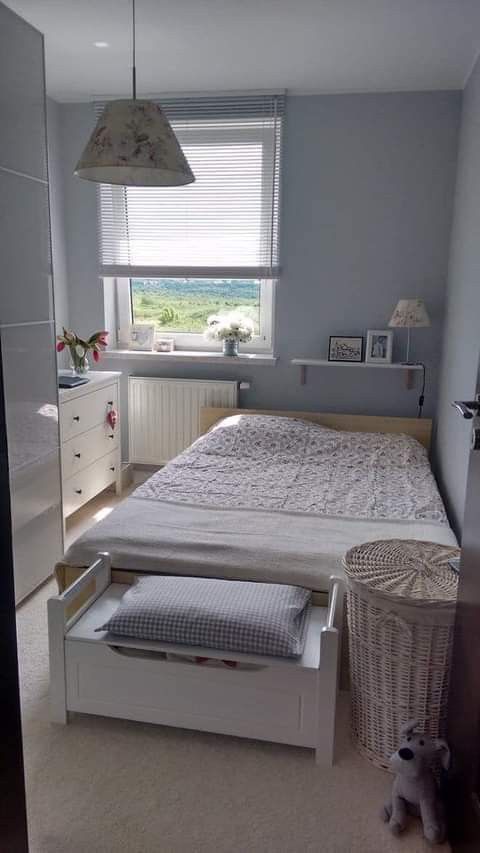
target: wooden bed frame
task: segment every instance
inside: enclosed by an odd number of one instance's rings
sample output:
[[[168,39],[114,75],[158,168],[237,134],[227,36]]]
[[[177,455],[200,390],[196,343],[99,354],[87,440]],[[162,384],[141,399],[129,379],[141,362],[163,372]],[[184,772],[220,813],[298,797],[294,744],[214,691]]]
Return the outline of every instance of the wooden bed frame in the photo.
[[[416,439],[428,450],[430,449],[432,426],[432,421],[427,419],[374,416],[346,414],[253,409],[203,407],[200,413],[200,426],[201,434],[208,432],[215,424],[223,418],[233,415],[250,414],[259,414],[292,418],[300,418],[320,425],[338,430],[360,432],[373,432],[393,434],[406,434]]]
[[[52,719],[65,724],[69,711],[94,713],[301,745],[315,749],[317,761],[328,766],[333,762],[336,699],[340,661],[345,665],[345,643],[342,651],[341,636],[343,621],[343,582],[333,578],[330,593],[318,593],[313,596],[314,612],[324,620],[322,630],[313,642],[315,664],[308,664],[302,659],[298,665],[257,661],[260,669],[253,674],[240,671],[233,673],[215,669],[201,671],[191,663],[167,661],[164,656],[165,649],[155,643],[156,660],[144,656],[152,651],[152,644],[122,642],[121,646],[135,646],[139,657],[132,656],[133,649],[111,648],[107,639],[82,628],[92,608],[100,606],[102,595],[118,594],[141,573],[112,569],[109,555],[104,552],[90,568],[58,564],[55,570],[61,594],[48,601]],[[361,432],[406,433],[430,449],[431,420],[324,413],[216,408],[208,407],[201,410],[201,432],[205,433],[224,417],[240,414],[262,414],[301,418],[335,429]],[[224,688],[231,685],[246,690],[252,709],[259,709],[258,720],[253,714],[239,720],[237,708],[223,707],[223,723],[218,721],[218,695],[229,697]],[[165,708],[163,697],[172,679],[191,690],[186,701]],[[287,713],[289,707],[299,708],[299,701],[307,711],[304,722],[298,723],[298,712],[279,724],[277,702],[280,688],[288,698],[282,713]],[[77,676],[80,668],[96,683],[93,695],[81,693]],[[196,679],[196,689],[203,703],[203,710],[193,713],[195,694],[191,691],[192,676]],[[136,703],[132,701],[143,684],[140,674],[147,685],[155,683]],[[193,654],[209,657],[222,657],[223,653],[194,649]],[[109,693],[109,684],[113,677],[116,691]]]

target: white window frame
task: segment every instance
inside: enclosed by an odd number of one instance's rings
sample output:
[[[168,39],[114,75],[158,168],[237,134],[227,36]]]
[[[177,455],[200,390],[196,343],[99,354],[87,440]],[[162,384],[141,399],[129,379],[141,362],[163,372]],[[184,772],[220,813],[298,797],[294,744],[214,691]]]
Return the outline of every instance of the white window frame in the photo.
[[[273,346],[274,312],[276,281],[268,279],[260,281],[260,334],[247,343],[241,345],[242,352],[249,353],[273,353]],[[130,278],[142,278],[138,275],[133,275],[129,277],[118,277],[113,279],[115,311],[116,315],[117,345],[119,349],[128,348],[129,332],[130,325],[133,321],[130,287]],[[159,338],[173,338],[175,342],[175,349],[182,351],[220,352],[222,348],[221,342],[208,340],[201,334],[164,331],[157,329],[155,333],[155,341]],[[162,276],[145,276],[151,278],[162,278]],[[169,278],[174,277],[170,273]]]

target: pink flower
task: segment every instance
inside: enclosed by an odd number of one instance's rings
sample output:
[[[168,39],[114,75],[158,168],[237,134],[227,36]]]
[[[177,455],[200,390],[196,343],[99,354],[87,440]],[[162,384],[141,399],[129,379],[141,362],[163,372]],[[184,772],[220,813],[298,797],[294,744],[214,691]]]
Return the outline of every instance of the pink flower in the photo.
[[[58,341],[56,348],[57,352],[61,352],[65,347],[65,343],[62,341]]]

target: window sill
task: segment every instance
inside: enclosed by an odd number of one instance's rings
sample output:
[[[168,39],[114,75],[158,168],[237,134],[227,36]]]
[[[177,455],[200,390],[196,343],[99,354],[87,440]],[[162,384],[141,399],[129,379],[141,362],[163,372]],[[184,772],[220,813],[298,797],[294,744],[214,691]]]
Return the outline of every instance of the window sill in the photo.
[[[104,351],[103,358],[108,359],[125,359],[140,360],[144,359],[156,361],[184,363],[233,364],[248,365],[257,364],[261,366],[275,366],[277,359],[270,353],[242,353],[237,356],[224,356],[221,352],[176,350],[168,353],[152,351],[140,351],[124,349],[113,349]]]

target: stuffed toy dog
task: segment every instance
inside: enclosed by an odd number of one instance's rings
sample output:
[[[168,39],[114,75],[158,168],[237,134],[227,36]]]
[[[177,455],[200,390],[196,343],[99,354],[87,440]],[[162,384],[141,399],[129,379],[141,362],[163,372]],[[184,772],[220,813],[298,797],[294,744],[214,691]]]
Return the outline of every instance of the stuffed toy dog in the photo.
[[[409,722],[401,730],[402,741],[398,750],[391,758],[391,765],[396,774],[393,785],[391,801],[386,804],[382,812],[383,821],[388,822],[393,834],[398,835],[405,829],[408,813],[420,816],[422,820],[424,835],[427,841],[435,844],[444,842],[446,831],[442,805],[436,780],[431,767],[434,758],[440,753],[441,765],[447,770],[450,763],[450,751],[446,742],[440,739],[435,739],[423,734],[416,733],[417,722]]]

